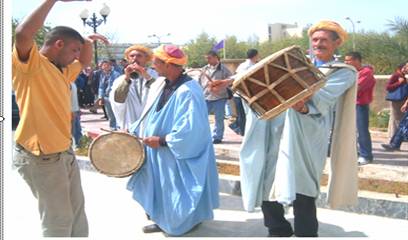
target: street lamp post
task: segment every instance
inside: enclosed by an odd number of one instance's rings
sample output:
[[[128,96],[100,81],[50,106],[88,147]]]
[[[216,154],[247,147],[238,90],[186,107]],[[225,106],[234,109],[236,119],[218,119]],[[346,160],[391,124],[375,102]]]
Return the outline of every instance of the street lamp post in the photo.
[[[89,11],[85,8],[80,14],[80,18],[82,19],[84,26],[88,25],[88,26],[92,27],[94,33],[97,33],[97,27],[104,23],[106,24],[107,16],[108,16],[110,12],[110,8],[104,3],[102,8],[99,13],[102,17],[102,19],[98,19],[95,13],[91,14],[93,15],[88,20],[89,15]],[[95,66],[97,66],[98,62],[97,43],[97,41],[94,41],[94,58]]]
[[[355,26],[354,22],[350,17],[346,17],[345,19],[350,21],[352,25],[352,30],[353,34],[352,39],[352,43],[353,51],[355,51]],[[362,21],[356,21],[357,24],[361,22]]]
[[[168,34],[160,35],[161,36],[154,34],[148,36],[149,38],[154,37],[157,39],[157,43],[159,47],[161,44],[161,38],[166,36],[170,36],[170,33],[166,33]]]

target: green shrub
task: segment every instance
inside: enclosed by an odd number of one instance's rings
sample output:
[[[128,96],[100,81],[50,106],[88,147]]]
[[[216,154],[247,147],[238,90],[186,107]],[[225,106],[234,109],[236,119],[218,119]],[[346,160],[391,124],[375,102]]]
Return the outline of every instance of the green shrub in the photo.
[[[369,126],[373,128],[375,128],[386,131],[387,129],[390,116],[390,109],[384,109],[377,113],[370,111],[369,118]]]

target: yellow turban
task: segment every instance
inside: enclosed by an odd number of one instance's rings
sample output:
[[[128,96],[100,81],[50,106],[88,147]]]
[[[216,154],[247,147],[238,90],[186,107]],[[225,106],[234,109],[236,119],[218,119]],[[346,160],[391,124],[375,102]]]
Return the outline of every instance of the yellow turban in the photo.
[[[321,30],[325,30],[332,31],[337,33],[341,41],[341,44],[343,44],[345,40],[346,40],[348,35],[346,31],[337,23],[333,21],[325,20],[324,20],[317,23],[310,28],[309,27],[308,34],[310,36],[315,32]]]
[[[136,44],[136,45],[131,46],[125,50],[124,54],[126,59],[129,60],[129,56],[130,52],[134,50],[144,52],[146,54],[148,62],[149,61],[151,61],[153,53],[152,52],[149,48],[142,45],[140,45]]]
[[[187,64],[187,59],[188,61],[187,55],[178,47],[174,45],[161,45],[161,46],[157,48],[154,52],[154,56],[158,58],[167,63],[173,63],[171,64],[182,65],[180,66]]]

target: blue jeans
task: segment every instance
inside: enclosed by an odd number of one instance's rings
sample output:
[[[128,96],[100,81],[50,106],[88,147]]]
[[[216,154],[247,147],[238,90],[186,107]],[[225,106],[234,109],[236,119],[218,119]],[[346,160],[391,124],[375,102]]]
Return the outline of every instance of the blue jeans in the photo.
[[[223,139],[224,129],[224,123],[225,107],[227,99],[218,99],[220,100],[216,100],[210,101],[211,100],[206,100],[208,110],[208,114],[209,114],[213,112],[215,116],[215,125],[214,127],[212,136],[213,140],[221,140]]]
[[[407,111],[401,120],[399,125],[398,128],[395,133],[392,137],[391,139],[390,144],[393,148],[400,148],[402,142],[408,140],[408,113]]]
[[[371,138],[369,130],[369,106],[368,104],[366,105],[356,105],[357,128],[358,132],[358,134],[359,156],[368,159],[372,160],[373,159],[372,150],[372,145]]]
[[[108,97],[104,97],[104,104],[106,111],[107,114],[109,119],[109,125],[111,130],[117,130],[116,120],[113,112],[111,104]]]
[[[229,101],[227,101],[225,107],[225,114],[227,118],[232,117],[232,111],[231,106]]]
[[[80,111],[76,111],[78,112],[73,112],[74,116],[73,117],[71,129],[72,137],[74,138],[74,142],[76,147],[79,147],[80,143],[80,140],[82,136],[82,131],[80,121]]]

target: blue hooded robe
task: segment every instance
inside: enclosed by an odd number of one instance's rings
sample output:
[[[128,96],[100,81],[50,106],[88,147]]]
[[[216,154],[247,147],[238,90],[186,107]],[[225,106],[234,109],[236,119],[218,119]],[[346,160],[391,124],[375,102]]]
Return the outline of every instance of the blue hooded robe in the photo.
[[[145,163],[139,171],[132,175],[126,187],[133,192],[133,198],[139,203],[154,222],[167,233],[175,236],[184,234],[203,221],[213,219],[213,210],[219,206],[218,185],[218,176],[216,167],[215,158],[207,112],[207,108],[201,88],[197,82],[184,79],[184,83],[179,86],[161,109],[157,111],[157,107],[160,97],[156,99],[146,118],[142,137],[156,136],[165,137],[168,146],[156,148],[145,146]],[[138,130],[135,123],[130,131],[135,134]]]

